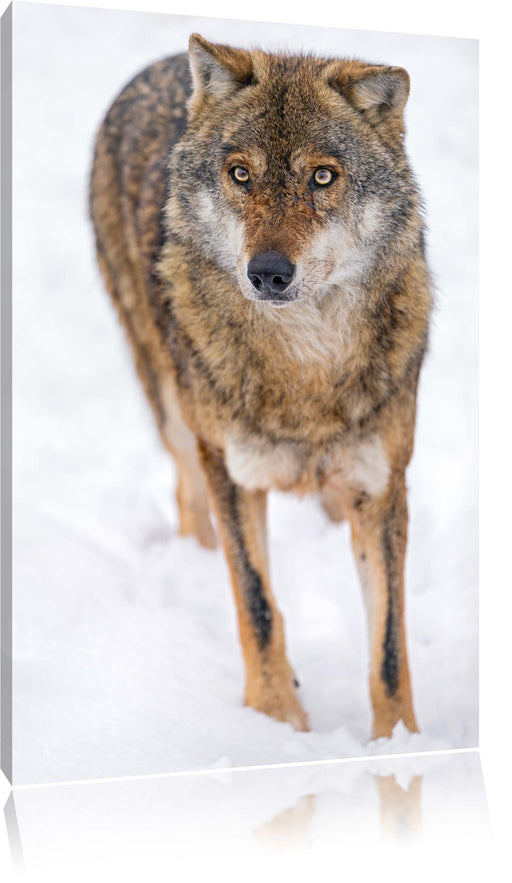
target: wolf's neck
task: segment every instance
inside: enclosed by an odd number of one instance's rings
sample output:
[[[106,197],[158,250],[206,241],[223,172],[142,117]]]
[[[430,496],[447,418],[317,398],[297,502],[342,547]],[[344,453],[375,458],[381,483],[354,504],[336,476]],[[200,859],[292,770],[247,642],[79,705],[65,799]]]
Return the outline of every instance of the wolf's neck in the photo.
[[[300,363],[305,367],[310,366],[331,371],[349,358],[357,336],[356,314],[354,310],[359,292],[354,288],[346,288],[332,291],[323,296],[277,308],[268,303],[250,303],[252,344],[258,348],[263,347],[274,354],[275,359]]]

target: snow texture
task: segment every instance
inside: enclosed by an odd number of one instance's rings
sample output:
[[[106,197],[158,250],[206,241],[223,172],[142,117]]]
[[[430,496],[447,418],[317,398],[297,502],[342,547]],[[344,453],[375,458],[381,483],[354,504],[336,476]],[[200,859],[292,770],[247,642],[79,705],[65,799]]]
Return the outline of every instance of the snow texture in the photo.
[[[477,224],[477,44],[473,41],[22,4],[14,4],[14,463],[14,777],[17,784],[254,765],[475,746],[477,742]],[[415,701],[421,733],[413,736],[400,724],[391,739],[370,743],[366,626],[346,525],[330,525],[314,500],[275,494],[270,501],[271,568],[276,597],[284,615],[290,659],[300,679],[302,702],[309,713],[313,732],[301,734],[243,706],[243,670],[227,568],[221,552],[203,551],[194,540],[178,538],[174,465],[162,449],[125,340],[97,269],[87,211],[88,174],[94,136],[103,114],[124,83],[148,63],[186,48],[188,35],[195,30],[214,40],[276,48],[290,47],[401,65],[411,72],[412,90],[407,112],[407,148],[428,207],[430,261],[436,281],[437,303],[430,350],[421,379],[415,456],[408,472],[410,514],[407,623]]]

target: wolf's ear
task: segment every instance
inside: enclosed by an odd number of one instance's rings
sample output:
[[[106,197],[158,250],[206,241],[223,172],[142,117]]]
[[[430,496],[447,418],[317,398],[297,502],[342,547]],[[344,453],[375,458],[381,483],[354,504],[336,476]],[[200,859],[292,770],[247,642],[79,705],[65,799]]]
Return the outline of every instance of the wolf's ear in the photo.
[[[189,58],[194,90],[191,102],[191,107],[196,105],[197,100],[208,94],[219,100],[223,100],[241,88],[254,82],[253,65],[251,54],[247,51],[233,48],[219,44],[212,44],[197,34],[192,34],[189,41]]]
[[[327,71],[329,85],[335,89],[357,110],[363,113],[373,125],[382,124],[403,134],[403,110],[408,99],[410,84],[409,76],[406,70],[402,68],[366,64],[354,61],[334,63]]]

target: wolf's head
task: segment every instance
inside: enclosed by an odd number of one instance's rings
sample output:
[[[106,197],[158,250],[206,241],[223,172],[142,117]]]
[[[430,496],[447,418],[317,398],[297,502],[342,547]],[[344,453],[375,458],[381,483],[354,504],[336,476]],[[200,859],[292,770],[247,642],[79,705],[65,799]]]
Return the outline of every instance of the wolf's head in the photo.
[[[403,111],[410,88],[406,70],[354,61],[263,53],[211,44],[196,34],[190,38],[190,61],[193,85],[187,130],[171,155],[168,218],[173,234],[196,245],[202,254],[234,278],[245,298],[280,305],[320,296],[331,288],[348,282],[369,283],[374,273],[395,265],[419,246],[421,231],[418,197],[403,148]]]

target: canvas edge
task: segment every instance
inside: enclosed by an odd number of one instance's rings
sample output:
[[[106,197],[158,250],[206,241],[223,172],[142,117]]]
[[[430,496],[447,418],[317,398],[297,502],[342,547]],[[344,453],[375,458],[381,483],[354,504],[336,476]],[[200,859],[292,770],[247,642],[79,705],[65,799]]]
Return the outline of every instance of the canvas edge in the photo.
[[[0,634],[1,659],[0,670],[1,696],[1,745],[0,758],[1,770],[12,784],[13,715],[12,676],[12,32],[13,6],[11,2],[1,17],[1,131],[0,162],[1,200],[1,323],[0,327],[1,413],[1,433],[0,437],[1,455],[0,471],[1,481],[1,579]]]

